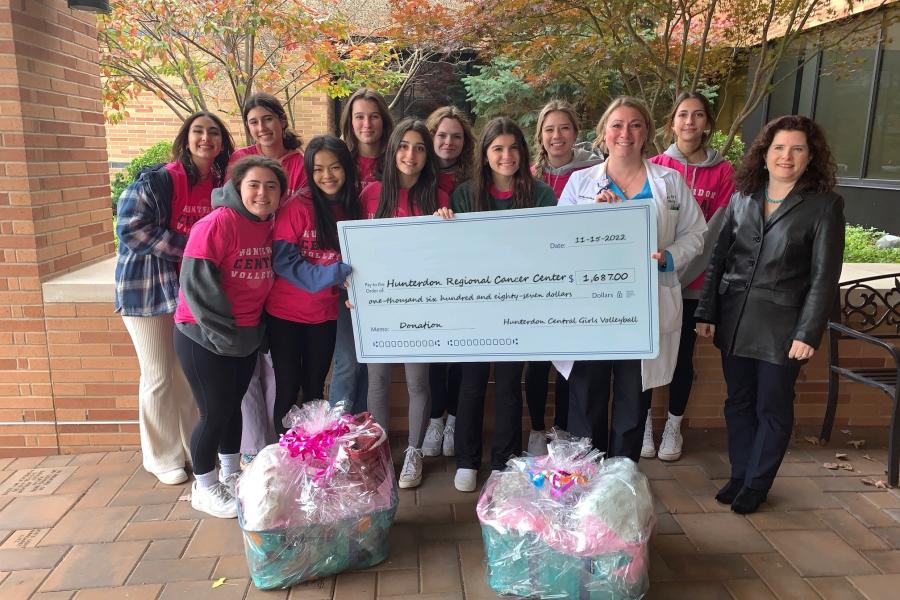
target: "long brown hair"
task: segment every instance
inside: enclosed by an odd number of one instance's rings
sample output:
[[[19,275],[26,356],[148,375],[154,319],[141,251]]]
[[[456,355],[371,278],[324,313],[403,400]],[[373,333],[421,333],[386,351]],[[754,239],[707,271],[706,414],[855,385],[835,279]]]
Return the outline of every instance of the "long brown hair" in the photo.
[[[396,160],[397,152],[405,134],[411,131],[418,133],[426,147],[426,162],[415,183],[408,193],[410,215],[414,214],[416,208],[424,215],[432,215],[437,209],[437,160],[431,136],[424,122],[414,118],[407,118],[400,122],[394,130],[389,140],[384,157],[382,184],[379,203],[374,218],[388,218],[396,216],[397,202],[401,187],[399,171]]]
[[[470,123],[464,112],[455,106],[449,105],[438,108],[430,114],[426,121],[426,126],[433,137],[444,118],[456,120],[463,129],[463,145],[461,153],[457,160],[455,167],[455,180],[459,182],[468,180],[472,175],[472,167],[475,144],[475,137]]]
[[[253,95],[245,103],[242,110],[242,117],[245,127],[247,124],[248,116],[250,111],[254,108],[260,107],[265,109],[272,113],[280,120],[282,127],[282,139],[285,150],[291,150],[300,149],[302,146],[302,141],[299,135],[292,131],[288,126],[287,115],[280,101],[275,96],[262,92]]]
[[[547,167],[548,163],[548,154],[542,143],[542,130],[544,122],[549,115],[554,112],[562,112],[567,116],[572,124],[576,137],[579,131],[579,120],[578,115],[574,108],[569,102],[562,100],[554,99],[549,102],[543,107],[538,116],[535,132],[535,176],[539,179],[543,177],[544,171]]]
[[[477,158],[475,162],[475,170],[472,182],[473,211],[486,211],[491,210],[490,194],[489,190],[493,182],[493,175],[487,159],[487,154],[491,143],[500,135],[513,135],[519,148],[519,167],[513,179],[513,191],[512,202],[513,208],[529,208],[534,207],[534,196],[535,180],[530,171],[530,163],[528,146],[521,128],[512,120],[506,117],[497,117],[489,122],[483,130],[478,142]]]
[[[799,131],[805,134],[810,154],[810,163],[795,185],[797,191],[811,190],[822,193],[832,191],[836,184],[836,164],[827,143],[823,130],[815,121],[804,116],[788,115],[769,122],[757,136],[753,142],[735,176],[736,189],[745,195],[749,195],[761,190],[767,185],[768,177],[765,158],[775,136],[780,131]]]
[[[200,174],[192,159],[188,144],[189,133],[194,121],[201,117],[206,117],[212,120],[220,130],[222,141],[222,149],[213,161],[212,170],[214,177],[214,185],[219,186],[223,182],[229,159],[234,150],[234,144],[232,136],[222,120],[213,113],[206,111],[199,111],[190,115],[184,122],[175,137],[172,146],[173,159],[182,164],[188,177],[189,186],[193,187],[200,179]]]
[[[675,139],[673,129],[675,116],[681,104],[686,100],[693,99],[700,102],[706,115],[706,119],[707,127],[702,134],[701,141],[701,147],[706,147],[712,132],[715,128],[715,118],[711,104],[706,96],[698,92],[684,91],[677,96],[671,110],[666,117],[666,130],[664,138],[668,143],[672,143]]]
[[[352,117],[353,104],[358,100],[368,100],[376,104],[382,120],[382,133],[380,142],[381,150],[380,158],[384,155],[384,151],[387,145],[387,141],[391,136],[394,124],[388,105],[382,95],[370,88],[360,88],[349,97],[343,109],[340,120],[340,126],[342,137],[354,159],[357,157],[359,142],[353,130]]]

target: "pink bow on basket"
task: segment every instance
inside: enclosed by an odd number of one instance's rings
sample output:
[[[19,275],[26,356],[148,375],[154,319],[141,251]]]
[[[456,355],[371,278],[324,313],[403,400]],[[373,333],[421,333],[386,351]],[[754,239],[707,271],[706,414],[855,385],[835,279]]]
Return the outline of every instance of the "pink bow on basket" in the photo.
[[[298,458],[309,464],[318,461],[325,462],[327,466],[316,470],[312,475],[313,481],[318,481],[324,478],[329,478],[334,468],[333,459],[329,451],[341,437],[350,432],[353,421],[353,417],[349,415],[343,415],[329,425],[315,432],[310,433],[302,425],[298,425],[285,432],[279,441],[279,445],[287,450],[291,458]]]

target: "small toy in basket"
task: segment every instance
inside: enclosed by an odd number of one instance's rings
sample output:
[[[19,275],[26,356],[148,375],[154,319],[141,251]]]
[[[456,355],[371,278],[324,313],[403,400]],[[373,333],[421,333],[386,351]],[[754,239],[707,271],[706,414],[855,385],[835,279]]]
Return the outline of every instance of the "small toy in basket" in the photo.
[[[388,555],[388,533],[397,508],[398,496],[386,433],[367,412],[357,416],[343,415],[340,407],[332,408],[324,401],[313,401],[291,411],[287,418],[293,427],[278,442],[263,449],[242,476],[237,487],[239,522],[243,532],[246,556],[252,581],[260,589],[285,588],[307,580],[328,576],[345,570],[366,568],[385,560]]]
[[[648,569],[648,545],[655,521],[652,493],[647,479],[629,458],[603,459],[586,438],[550,441],[548,455],[510,459],[506,470],[491,475],[478,501],[477,512],[481,525],[488,565],[488,584],[497,593],[540,598],[591,600],[629,600],[642,598],[649,588]]]

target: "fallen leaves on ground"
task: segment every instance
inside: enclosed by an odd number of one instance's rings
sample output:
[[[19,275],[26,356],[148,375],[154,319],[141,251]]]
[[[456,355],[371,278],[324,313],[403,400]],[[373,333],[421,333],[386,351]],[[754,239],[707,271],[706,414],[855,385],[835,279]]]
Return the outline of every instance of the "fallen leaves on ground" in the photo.
[[[848,445],[854,447],[855,449],[859,449],[866,445],[866,439],[861,439],[859,440],[852,440],[848,441]]]
[[[863,458],[870,461],[875,462],[875,459],[870,456],[870,455],[866,453],[866,454],[863,455]]]
[[[222,586],[226,583],[227,579],[223,577],[213,581],[211,588],[217,588]]]
[[[828,462],[822,464],[822,466],[827,469],[832,470],[837,470],[840,468],[839,467],[838,463]]]
[[[840,460],[844,461],[848,460],[848,455],[845,453],[836,453],[834,457]]]
[[[814,436],[807,436],[803,439],[810,444],[816,446],[820,445],[820,439]]]
[[[887,489],[888,487],[886,483],[882,480],[877,480],[873,478],[863,478],[859,481],[865,485],[874,487],[880,489]]]

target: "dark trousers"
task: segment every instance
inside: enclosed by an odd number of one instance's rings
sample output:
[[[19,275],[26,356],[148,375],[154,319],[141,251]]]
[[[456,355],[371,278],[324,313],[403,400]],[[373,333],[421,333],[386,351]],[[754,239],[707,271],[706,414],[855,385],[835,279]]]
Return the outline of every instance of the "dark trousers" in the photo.
[[[431,395],[431,405],[430,418],[435,419],[442,418],[445,412],[449,415],[456,416],[462,373],[462,363],[431,363],[429,371],[429,379]]]
[[[548,387],[548,378],[553,363],[548,362],[529,362],[525,373],[525,386],[526,400],[533,430],[541,431],[546,429],[545,424],[545,416]],[[567,429],[569,405],[569,386],[567,380],[560,374],[556,372],[554,389],[555,407],[554,425],[559,429]]]
[[[683,313],[681,333],[675,368],[669,388],[669,401],[668,412],[675,416],[682,416],[685,411],[691,391],[694,377],[693,360],[693,354],[697,336],[695,331],[696,321],[694,314],[699,303],[698,299],[683,299]]]
[[[639,458],[649,402],[641,390],[641,360],[618,360],[614,361],[576,361],[569,379],[570,400],[568,429],[571,434],[581,437],[590,437],[594,447],[607,453],[607,457],[624,456],[637,462]],[[608,416],[611,384],[612,388],[612,425],[610,429]]]
[[[781,365],[755,359],[723,355],[722,361],[728,394],[724,409],[728,435],[729,454],[731,465],[731,478],[745,481],[744,486],[761,491],[769,491],[788,447],[793,426],[794,408],[794,385],[800,370],[800,363]]]
[[[522,380],[523,362],[496,362],[494,366],[495,396],[495,429],[492,441],[491,456],[491,469],[503,469],[509,457],[521,455],[522,449]],[[462,377],[457,412],[457,421],[454,438],[457,468],[479,469],[481,462],[485,394],[490,372],[491,363],[462,363]]]
[[[287,429],[282,422],[283,418],[297,401],[299,393],[302,389],[303,402],[324,398],[324,385],[334,352],[337,321],[327,321],[317,324],[306,324],[294,322],[267,315],[268,334],[276,384],[276,393],[274,409],[274,424],[276,433],[284,433]]]
[[[199,409],[199,419],[191,435],[191,452],[193,469],[196,474],[204,474],[215,470],[217,451],[222,454],[238,454],[240,450],[242,428],[241,401],[247,389],[257,361],[257,350],[245,357],[222,356],[212,352],[195,342],[176,329],[174,335],[175,351]]]

